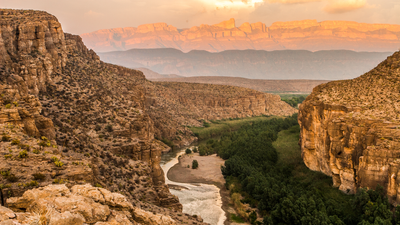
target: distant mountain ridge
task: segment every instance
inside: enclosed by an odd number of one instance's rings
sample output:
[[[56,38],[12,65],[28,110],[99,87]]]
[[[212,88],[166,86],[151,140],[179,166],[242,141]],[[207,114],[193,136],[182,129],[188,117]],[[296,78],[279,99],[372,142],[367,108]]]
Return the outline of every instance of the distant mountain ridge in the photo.
[[[284,22],[276,22],[268,27],[263,23],[244,23],[237,28],[234,18],[218,24],[195,26],[189,29],[179,29],[165,23],[146,24],[135,27],[105,29],[80,35],[87,46],[97,52],[105,52],[118,50],[160,48],[173,48],[188,52],[192,50],[204,50],[212,52],[220,52],[226,50],[241,50],[250,49],[271,51],[289,49],[317,51],[322,50],[337,50],[344,49],[357,51],[394,52],[400,48],[400,25],[382,24],[371,24],[346,21],[329,21],[317,22],[317,20],[308,20]]]
[[[99,53],[100,58],[107,62],[124,66],[130,68],[137,68],[144,67],[160,74],[174,74],[188,77],[195,76],[221,76],[240,77],[254,79],[300,79],[323,80],[351,79],[370,70],[376,65],[393,53],[356,52],[344,50],[321,51],[313,52],[302,50],[267,51],[257,50],[232,50],[216,53],[194,50],[187,53],[174,49],[133,49],[126,51],[120,51],[104,53]]]
[[[147,79],[155,81],[174,82],[197,83],[213,84],[235,86],[247,88],[263,92],[272,93],[312,93],[313,88],[321,84],[330,82],[326,80],[271,80],[253,79],[249,79],[238,77],[184,77],[166,78],[168,77],[160,78],[150,78],[144,73]]]

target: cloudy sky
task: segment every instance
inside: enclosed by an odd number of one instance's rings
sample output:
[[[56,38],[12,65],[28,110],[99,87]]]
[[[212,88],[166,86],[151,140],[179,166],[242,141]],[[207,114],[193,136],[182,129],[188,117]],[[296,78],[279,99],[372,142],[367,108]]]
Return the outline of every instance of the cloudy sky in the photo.
[[[31,9],[44,10],[58,17],[63,26],[64,31],[76,34],[80,34],[101,29],[121,27],[136,27],[141,24],[161,22],[165,22],[179,28],[186,28],[203,24],[214,24],[232,18],[236,19],[237,26],[244,22],[262,22],[269,26],[274,22],[310,19],[315,19],[319,21],[330,20],[346,20],[359,22],[400,24],[400,0],[1,0],[0,7],[5,8]]]

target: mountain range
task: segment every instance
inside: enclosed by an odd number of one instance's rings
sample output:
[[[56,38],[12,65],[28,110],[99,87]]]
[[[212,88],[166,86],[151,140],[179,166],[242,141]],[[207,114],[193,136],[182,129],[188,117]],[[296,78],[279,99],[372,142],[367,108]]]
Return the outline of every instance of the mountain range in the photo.
[[[393,53],[387,52],[356,52],[344,50],[319,51],[313,52],[302,50],[269,51],[257,50],[232,50],[216,53],[194,50],[187,53],[174,49],[134,49],[126,51],[119,51],[104,53],[98,53],[103,61],[124,66],[130,68],[146,68],[151,70],[160,74],[172,74],[189,77],[194,76],[221,76],[240,77],[254,79],[300,79],[323,80],[352,79],[368,71]]]
[[[185,29],[179,29],[171,25],[164,23],[146,24],[135,27],[105,29],[81,35],[85,44],[96,52],[103,52],[132,49],[174,48],[186,52],[193,50],[205,50],[211,52],[218,52],[226,50],[241,50],[250,49],[271,51],[288,49],[317,51],[322,50],[339,50],[344,49],[356,51],[394,52],[400,47],[400,25],[382,24],[371,24],[346,21],[329,21],[317,22],[317,20],[308,20],[284,22],[276,22],[268,27],[263,22],[251,23],[244,23],[237,28],[234,18],[214,25],[208,25],[204,24]]]

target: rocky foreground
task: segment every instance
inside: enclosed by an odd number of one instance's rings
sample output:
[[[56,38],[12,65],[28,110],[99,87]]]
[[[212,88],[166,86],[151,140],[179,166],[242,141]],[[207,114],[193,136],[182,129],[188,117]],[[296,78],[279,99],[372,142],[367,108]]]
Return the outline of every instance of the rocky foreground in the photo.
[[[298,119],[301,127],[300,143],[304,162],[310,169],[322,172],[333,177],[333,185],[347,193],[355,193],[358,187],[375,188],[378,184],[384,187],[387,192],[390,202],[398,204],[400,200],[400,117],[400,52],[396,52],[371,71],[353,80],[337,81],[321,85],[315,88],[312,93],[300,107]]]
[[[179,85],[167,86],[147,81],[142,72],[102,62],[94,52],[86,48],[79,36],[64,33],[59,22],[54,16],[42,11],[0,9],[0,181],[0,202],[2,206],[10,207],[13,212],[2,209],[1,220],[15,219],[23,223],[25,217],[43,217],[49,224],[63,224],[56,218],[71,218],[75,221],[91,224],[112,224],[147,223],[138,219],[137,208],[155,215],[165,215],[176,223],[202,224],[202,218],[184,214],[178,198],[170,193],[164,179],[164,174],[159,164],[161,153],[170,148],[154,137],[174,139],[177,144],[188,143],[195,140],[187,126],[198,124],[200,119],[251,116],[283,111],[267,107],[286,107],[287,113],[296,111],[272,96],[266,105],[266,97],[258,92],[219,86],[208,86],[212,91],[201,92],[201,88],[194,85],[187,87]],[[107,190],[117,193],[116,198],[124,198],[129,204],[128,208],[120,207],[97,195]],[[89,192],[96,195],[95,199],[89,196],[79,197],[76,190],[87,184],[94,186]],[[60,185],[55,189],[62,189],[61,194],[50,194],[31,201],[24,197],[50,192],[55,188],[50,185]],[[80,208],[79,200],[93,208],[90,215],[86,215],[85,208]],[[53,204],[55,208],[47,211],[42,207]],[[194,95],[201,96],[201,100],[195,102]],[[59,205],[58,200],[64,200],[66,205]],[[213,93],[220,93],[220,97],[212,97]],[[35,191],[27,191],[35,188],[40,188]],[[19,212],[26,213],[19,217]]]
[[[93,187],[90,185],[76,185],[69,189],[64,185],[52,185],[27,191],[20,197],[16,197],[7,199],[7,208],[0,206],[0,218],[1,224],[7,225],[30,224],[69,225],[81,225],[85,224],[104,225],[130,225],[137,224],[160,225],[174,225],[177,223],[169,216],[148,212],[133,206],[126,197],[118,193],[114,193],[102,188]]]
[[[244,23],[237,27],[234,18],[214,25],[204,24],[184,29],[178,29],[171,25],[164,23],[146,24],[135,27],[105,29],[81,35],[86,45],[98,52],[117,51],[135,48],[173,48],[188,52],[192,50],[204,50],[212,52],[218,52],[226,50],[242,50],[247,49],[266,50],[270,51],[275,50],[297,49],[315,51],[321,50],[350,49],[357,51],[374,51],[379,52],[388,51],[392,52],[398,49],[400,42],[400,25],[382,24],[370,24],[347,21],[328,21],[318,22],[314,20],[309,20],[282,22],[276,22],[268,27],[263,23]]]

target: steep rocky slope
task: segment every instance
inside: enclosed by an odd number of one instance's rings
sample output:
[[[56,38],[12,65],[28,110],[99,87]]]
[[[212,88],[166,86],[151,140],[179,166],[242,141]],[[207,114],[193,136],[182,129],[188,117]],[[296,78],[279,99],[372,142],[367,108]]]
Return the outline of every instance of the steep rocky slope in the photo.
[[[133,205],[155,212],[168,212],[175,221],[185,220],[191,223],[199,223],[200,219],[180,213],[182,207],[177,198],[170,193],[164,181],[164,174],[159,164],[161,152],[168,147],[154,138],[153,122],[145,111],[146,98],[145,87],[146,80],[141,72],[101,62],[96,54],[85,47],[80,37],[63,33],[61,26],[55,17],[45,12],[35,11],[0,9],[0,127],[2,134],[0,165],[0,198],[2,205],[8,203],[9,198],[21,196],[26,190],[38,186],[45,186],[52,183],[65,184],[69,187],[78,184],[88,183],[124,194]]]
[[[399,120],[400,106],[400,52],[396,52],[371,71],[355,79],[350,80],[330,82],[316,87],[313,92],[300,107],[298,117],[301,128],[301,134],[300,141],[303,159],[305,163],[310,169],[322,172],[332,177],[334,186],[347,193],[354,193],[358,187],[374,188],[379,184],[385,188],[391,202],[400,202],[400,143],[400,124]]]
[[[194,139],[193,135],[187,126],[203,126],[202,121],[216,120],[230,118],[239,118],[263,115],[271,115],[288,116],[297,112],[297,110],[291,107],[286,103],[281,100],[279,96],[260,92],[245,88],[221,85],[184,83],[166,82],[147,82],[146,87],[149,94],[148,99],[148,109],[147,111],[154,122],[156,136],[173,140],[178,147],[192,142]]]
[[[345,21],[328,21],[318,22],[314,20],[310,20],[283,22],[276,22],[268,27],[261,22],[253,23],[245,23],[236,28],[235,19],[231,19],[215,25],[202,25],[193,27],[189,29],[178,29],[174,26],[161,23],[140,25],[139,27],[132,27],[108,29],[101,30],[81,35],[86,45],[98,52],[125,50],[136,48],[173,48],[188,52],[192,50],[204,50],[212,52],[216,52],[235,49],[240,50],[246,49],[267,50],[302,49],[313,51],[339,49],[345,49],[357,51],[396,51],[400,43],[400,25],[380,24],[370,24]]]
[[[253,79],[295,79],[328,80],[351,79],[356,77],[372,69],[394,52],[358,52],[341,50],[321,51],[313,52],[302,50],[269,51],[257,50],[232,50],[215,53],[195,50],[187,53],[174,49],[133,49],[126,51],[121,51],[102,53],[98,53],[103,61],[131,68],[145,67],[161,74],[174,74],[187,77],[196,76],[220,76],[241,77]]]
[[[181,213],[182,206],[176,196],[172,195],[165,183],[164,174],[159,164],[161,153],[170,148],[154,137],[175,139],[179,145],[188,144],[195,139],[185,125],[201,125],[199,119],[211,119],[269,114],[286,115],[297,111],[280,101],[279,96],[265,95],[256,91],[236,87],[209,85],[156,83],[146,80],[142,72],[102,62],[94,52],[86,48],[79,36],[64,33],[60,24],[55,17],[45,12],[37,11],[0,9],[0,130],[1,134],[0,151],[0,203],[16,210],[27,211],[32,216],[36,211],[27,206],[13,206],[15,198],[34,193],[27,190],[52,184],[63,184],[72,190],[73,198],[65,201],[76,202],[73,186],[88,184],[115,192],[123,194],[133,207],[142,209],[155,214],[166,215],[178,223],[202,224],[202,218]],[[75,219],[81,221],[88,220],[87,215],[68,209],[57,208],[57,217],[75,215]],[[101,221],[119,219],[133,221],[127,213],[113,213],[117,208],[109,208],[108,218],[102,217]],[[39,199],[37,203],[38,207],[45,201],[55,203],[58,199]],[[9,217],[0,220],[14,219],[14,213],[1,208]],[[20,204],[28,204],[24,196]],[[25,219],[17,214],[17,221]],[[130,224],[122,222],[113,223],[109,224]],[[89,224],[94,224],[96,220],[90,220]],[[70,197],[65,189],[65,197]],[[131,216],[136,213],[130,209]],[[85,202],[92,201],[79,199]]]

